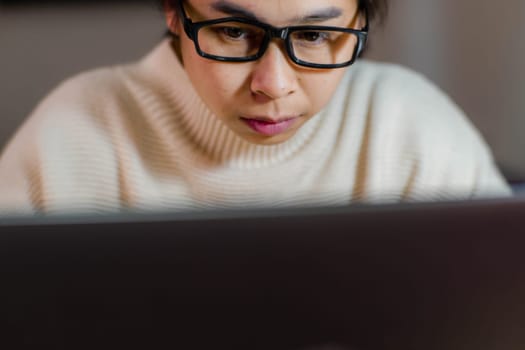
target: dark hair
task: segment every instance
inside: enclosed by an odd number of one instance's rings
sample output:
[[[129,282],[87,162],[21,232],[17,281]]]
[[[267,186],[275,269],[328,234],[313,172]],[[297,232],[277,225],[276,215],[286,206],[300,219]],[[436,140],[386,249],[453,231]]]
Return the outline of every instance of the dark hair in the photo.
[[[378,22],[382,22],[385,18],[387,13],[388,7],[388,0],[358,0],[358,6],[360,11],[367,13],[370,21],[378,20]],[[160,0],[161,7],[175,8],[178,1],[182,0]]]
[[[365,11],[368,13],[368,17],[370,21],[378,20],[378,22],[382,22],[385,20],[388,10],[388,0],[358,0],[359,11]]]

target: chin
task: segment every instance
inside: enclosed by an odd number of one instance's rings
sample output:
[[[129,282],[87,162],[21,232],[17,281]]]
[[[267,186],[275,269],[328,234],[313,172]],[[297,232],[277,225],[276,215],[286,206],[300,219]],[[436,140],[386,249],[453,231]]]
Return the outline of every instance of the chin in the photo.
[[[281,144],[291,139],[295,134],[295,130],[294,132],[283,134],[272,136],[266,136],[254,134],[245,135],[239,135],[246,141],[258,145],[269,146]]]

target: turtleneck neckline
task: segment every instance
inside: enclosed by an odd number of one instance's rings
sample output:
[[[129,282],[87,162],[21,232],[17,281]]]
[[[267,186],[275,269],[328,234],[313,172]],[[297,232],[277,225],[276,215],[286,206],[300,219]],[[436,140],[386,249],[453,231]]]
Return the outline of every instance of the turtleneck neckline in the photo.
[[[171,114],[163,116],[170,119],[169,123],[177,123],[177,130],[184,130],[184,136],[188,139],[195,149],[201,152],[207,159],[224,166],[238,168],[261,168],[279,164],[292,158],[309,144],[319,130],[325,113],[321,112],[314,116],[301,127],[293,137],[279,144],[273,145],[260,145],[251,143],[238,136],[208,109],[195,90],[184,68],[181,64],[171,44],[171,39],[165,39],[147,56],[139,63],[154,77],[153,82],[160,85],[160,89],[165,95],[177,115]]]

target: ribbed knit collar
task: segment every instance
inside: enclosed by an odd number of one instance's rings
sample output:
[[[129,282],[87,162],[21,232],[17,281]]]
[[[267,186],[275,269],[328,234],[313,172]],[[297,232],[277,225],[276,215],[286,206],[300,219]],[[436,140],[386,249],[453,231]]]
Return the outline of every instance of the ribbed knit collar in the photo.
[[[211,161],[228,167],[239,168],[260,168],[272,166],[286,161],[295,156],[308,145],[319,131],[324,114],[322,112],[312,118],[299,129],[293,137],[282,143],[275,145],[259,145],[248,142],[238,136],[233,132],[207,108],[193,87],[186,72],[176,56],[169,39],[165,39],[139,64],[155,77],[154,83],[161,84],[160,89],[164,91],[176,114],[175,118],[181,118],[175,121],[184,132],[184,136],[192,143],[194,148]],[[168,115],[167,118],[173,119],[175,115]]]

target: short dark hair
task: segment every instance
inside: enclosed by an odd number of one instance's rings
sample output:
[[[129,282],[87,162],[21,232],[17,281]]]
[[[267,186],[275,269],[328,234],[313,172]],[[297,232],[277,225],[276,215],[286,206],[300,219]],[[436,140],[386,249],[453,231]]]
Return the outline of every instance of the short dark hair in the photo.
[[[368,15],[370,21],[377,20],[381,22],[385,20],[388,10],[388,0],[358,0],[358,6],[360,11],[367,11]]]
[[[388,0],[358,0],[358,6],[360,11],[367,13],[370,21],[378,20],[378,22],[382,22],[385,18],[387,13],[388,7]],[[175,9],[177,2],[182,0],[160,0],[161,7]]]

